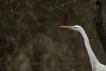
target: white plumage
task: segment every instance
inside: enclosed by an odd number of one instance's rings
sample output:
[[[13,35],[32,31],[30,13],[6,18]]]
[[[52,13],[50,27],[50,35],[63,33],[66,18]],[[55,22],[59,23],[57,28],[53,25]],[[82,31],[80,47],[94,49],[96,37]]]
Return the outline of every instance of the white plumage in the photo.
[[[95,71],[106,71],[106,66],[102,64],[99,62],[91,48],[88,37],[87,36],[84,30],[81,26],[77,25],[73,26],[59,26],[62,28],[68,28],[73,30],[76,31],[80,32],[83,38],[84,38],[85,46],[87,50],[91,64],[92,70]]]

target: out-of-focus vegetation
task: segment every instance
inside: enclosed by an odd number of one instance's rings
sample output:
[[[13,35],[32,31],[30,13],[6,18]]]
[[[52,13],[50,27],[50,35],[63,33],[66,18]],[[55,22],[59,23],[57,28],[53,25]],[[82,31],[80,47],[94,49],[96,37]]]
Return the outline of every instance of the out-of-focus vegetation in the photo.
[[[43,0],[34,0],[30,1],[26,0],[0,0],[0,71],[91,71],[91,68],[87,52],[84,45],[83,39],[79,33],[78,32],[74,32],[70,30],[64,29],[59,28],[60,25],[75,25],[75,24],[83,26],[83,27],[87,33],[88,37],[89,37],[92,48],[100,62],[104,64],[106,64],[106,56],[103,50],[96,33],[95,31],[95,27],[93,24],[93,12],[89,9],[93,6],[91,2],[89,1],[76,2],[68,4],[62,8],[58,8],[50,9],[53,7],[57,6],[61,6],[61,5],[69,2],[70,0]],[[106,8],[105,10],[106,5],[106,1],[104,0],[103,1],[103,6],[102,13],[104,25],[104,29],[106,27],[105,22],[106,24],[105,18],[106,20]]]

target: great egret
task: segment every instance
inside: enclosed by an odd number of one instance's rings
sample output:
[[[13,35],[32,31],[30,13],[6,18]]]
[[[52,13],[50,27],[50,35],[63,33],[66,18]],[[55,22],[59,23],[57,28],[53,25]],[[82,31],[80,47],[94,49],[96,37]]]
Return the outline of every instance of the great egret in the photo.
[[[83,38],[84,38],[85,46],[87,50],[91,64],[92,68],[93,71],[106,71],[106,66],[102,64],[99,62],[91,48],[88,37],[87,36],[84,30],[81,26],[77,25],[73,26],[60,26],[61,28],[65,28],[72,29],[72,30],[80,32]]]

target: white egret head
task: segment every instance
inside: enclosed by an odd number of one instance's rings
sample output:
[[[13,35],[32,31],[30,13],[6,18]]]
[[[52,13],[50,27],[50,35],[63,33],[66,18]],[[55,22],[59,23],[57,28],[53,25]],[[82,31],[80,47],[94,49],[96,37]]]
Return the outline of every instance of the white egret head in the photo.
[[[75,31],[79,31],[84,28],[82,28],[82,27],[78,25],[73,25],[75,26],[59,26],[62,28],[66,28],[71,29]]]
[[[90,60],[92,68],[93,71],[106,71],[106,66],[102,64],[99,62],[91,48],[88,37],[87,36],[84,30],[81,26],[77,25],[73,26],[60,26],[61,28],[65,28],[72,29],[72,30],[80,32],[83,38],[84,38],[85,46],[87,50]]]

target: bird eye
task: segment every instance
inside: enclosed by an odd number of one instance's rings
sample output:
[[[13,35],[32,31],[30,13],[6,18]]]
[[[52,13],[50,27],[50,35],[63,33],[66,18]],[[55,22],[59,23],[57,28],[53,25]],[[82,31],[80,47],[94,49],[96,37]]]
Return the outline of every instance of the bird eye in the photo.
[[[75,29],[77,28],[75,27],[74,27]]]

